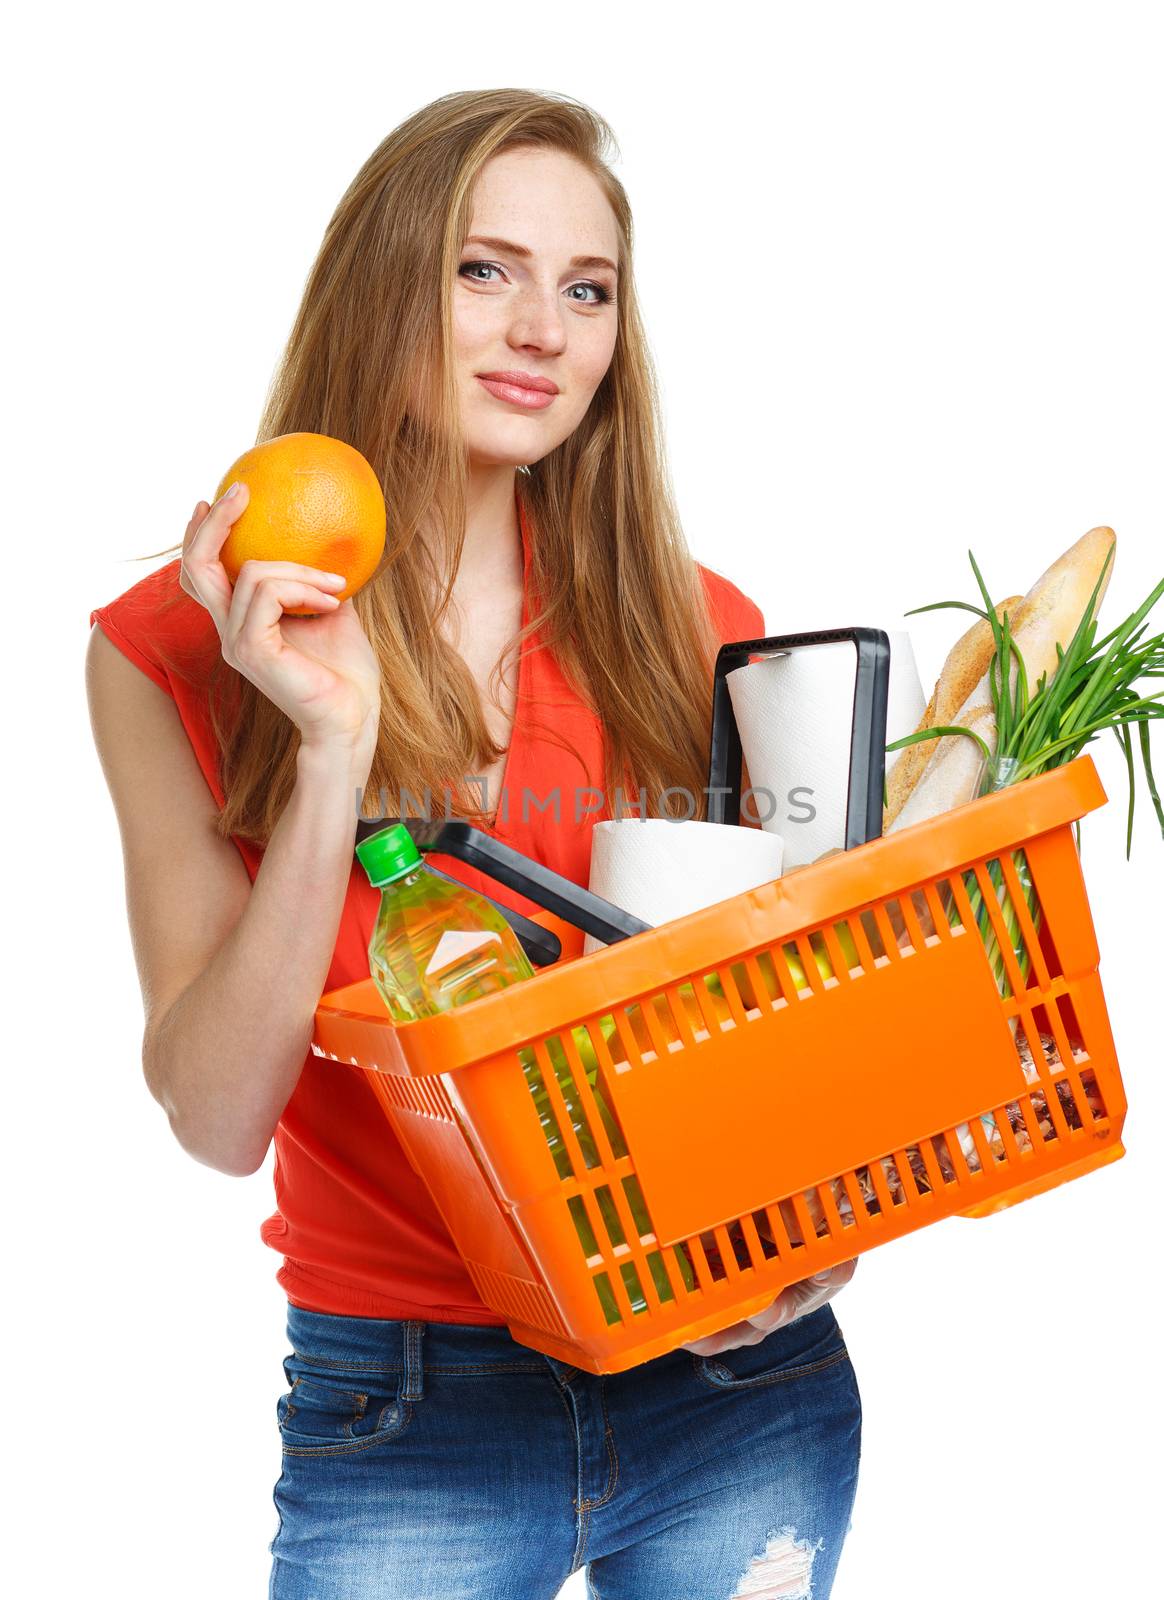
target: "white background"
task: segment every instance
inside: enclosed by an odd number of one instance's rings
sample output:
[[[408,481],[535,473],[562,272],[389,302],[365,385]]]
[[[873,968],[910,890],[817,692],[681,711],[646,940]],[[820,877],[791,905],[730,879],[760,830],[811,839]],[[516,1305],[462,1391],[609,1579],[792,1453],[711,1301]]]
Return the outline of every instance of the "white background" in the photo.
[[[25,1552],[21,1595],[265,1596],[286,1306],[257,1229],[273,1206],[270,1168],[235,1181],[191,1161],[175,1143],[140,1074],[141,1003],[125,919],[119,837],[90,736],[81,672],[90,612],[152,568],[127,559],[179,540],[193,504],[252,439],[261,402],[327,219],[357,166],[393,125],[450,89],[515,85],[565,92],[590,103],[613,123],[638,227],[638,280],[662,381],[675,483],[692,551],[759,601],[772,631],[884,621],[937,598],[976,599],[968,548],[998,597],[1025,589],[1093,524],[1114,526],[1120,549],[1102,619],[1112,627],[1142,600],[1164,570],[1164,335],[1160,217],[1164,57],[1154,7],[1031,4],[648,7],[328,5],[53,6],[21,19],[3,112],[9,157],[7,520],[8,867],[15,976],[8,1001],[6,1406],[14,1484],[7,1570]],[[1158,955],[1164,847],[1141,786],[1131,864],[1124,860],[1126,777],[1114,738],[1091,746],[1111,802],[1084,823],[1084,857],[1130,1109],[1123,1162],[985,1222],[950,1221],[868,1255],[837,1303],[866,1404],[862,1477],[836,1598],[1140,1595],[1155,1569],[1161,1423],[1157,1294],[1161,1095]],[[965,614],[939,611],[909,621],[927,693]]]

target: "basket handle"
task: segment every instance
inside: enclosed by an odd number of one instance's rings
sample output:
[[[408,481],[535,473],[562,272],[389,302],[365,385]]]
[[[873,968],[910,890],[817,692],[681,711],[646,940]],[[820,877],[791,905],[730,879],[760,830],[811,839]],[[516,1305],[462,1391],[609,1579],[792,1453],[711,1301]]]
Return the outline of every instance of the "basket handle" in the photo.
[[[652,927],[609,901],[461,819],[401,818],[419,851],[450,855],[491,877],[608,945],[648,930]],[[486,895],[512,926],[534,964],[547,965],[561,954],[560,942],[552,932]],[[360,818],[357,823],[357,841],[383,829],[390,823]]]
[[[851,627],[737,641],[721,646],[715,666],[707,815],[710,821],[739,824],[743,750],[726,677],[735,668],[747,664],[752,655],[774,655],[825,644],[851,642],[856,645],[856,670],[844,849],[850,849],[882,835],[885,749],[891,650],[888,635],[881,629]]]

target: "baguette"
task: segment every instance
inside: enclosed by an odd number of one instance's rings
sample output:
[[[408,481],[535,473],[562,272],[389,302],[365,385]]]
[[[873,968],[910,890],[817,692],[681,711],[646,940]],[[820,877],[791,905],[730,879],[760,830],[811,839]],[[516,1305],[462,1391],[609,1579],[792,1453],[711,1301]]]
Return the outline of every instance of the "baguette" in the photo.
[[[922,718],[913,732],[952,723],[955,714],[978,683],[994,651],[993,632],[988,618],[982,617],[973,624],[951,649]],[[886,781],[887,800],[884,813],[883,830],[894,820],[935,753],[938,740],[928,740],[903,748]],[[995,614],[1001,624],[1002,617],[1009,614],[1012,634],[1018,628],[1024,597],[1015,595],[995,606]]]
[[[1112,529],[1100,526],[1089,531],[1044,572],[1017,609],[1017,626],[1012,622],[1013,639],[1025,662],[1028,695],[1033,695],[1044,672],[1049,682],[1058,666],[1058,646],[1066,647],[1078,626],[1109,552],[1114,552],[1116,537]],[[974,799],[983,754],[975,741],[959,733],[928,741],[934,754],[883,832],[891,833]],[[992,643],[984,672],[948,722],[975,731],[994,752],[997,735],[990,679],[990,663],[995,657]],[[1097,614],[1115,565],[1111,560],[1097,594],[1093,617]],[[1012,658],[1011,673],[1018,673],[1018,663]]]

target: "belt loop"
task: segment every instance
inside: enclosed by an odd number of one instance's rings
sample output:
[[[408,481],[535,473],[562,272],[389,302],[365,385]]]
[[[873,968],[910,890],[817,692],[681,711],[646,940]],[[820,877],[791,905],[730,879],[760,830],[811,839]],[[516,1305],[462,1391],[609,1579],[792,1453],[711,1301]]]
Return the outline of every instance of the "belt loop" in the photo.
[[[405,1366],[404,1385],[401,1398],[407,1401],[423,1399],[423,1371],[422,1342],[426,1325],[423,1321],[410,1321],[405,1321]]]

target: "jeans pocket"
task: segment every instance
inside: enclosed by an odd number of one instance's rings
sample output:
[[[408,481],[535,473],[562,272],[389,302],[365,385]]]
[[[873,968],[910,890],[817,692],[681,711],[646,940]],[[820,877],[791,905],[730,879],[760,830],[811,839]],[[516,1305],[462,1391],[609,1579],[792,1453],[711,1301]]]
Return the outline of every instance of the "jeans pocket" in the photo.
[[[412,1418],[412,1403],[382,1389],[345,1387],[341,1380],[299,1373],[277,1403],[277,1420],[285,1454],[293,1455],[342,1455],[365,1450],[400,1436]]]
[[[714,1389],[740,1389],[793,1380],[821,1371],[848,1359],[848,1351],[831,1306],[826,1305],[782,1328],[776,1329],[754,1344],[737,1346],[713,1356],[692,1355],[696,1375],[706,1385]]]

